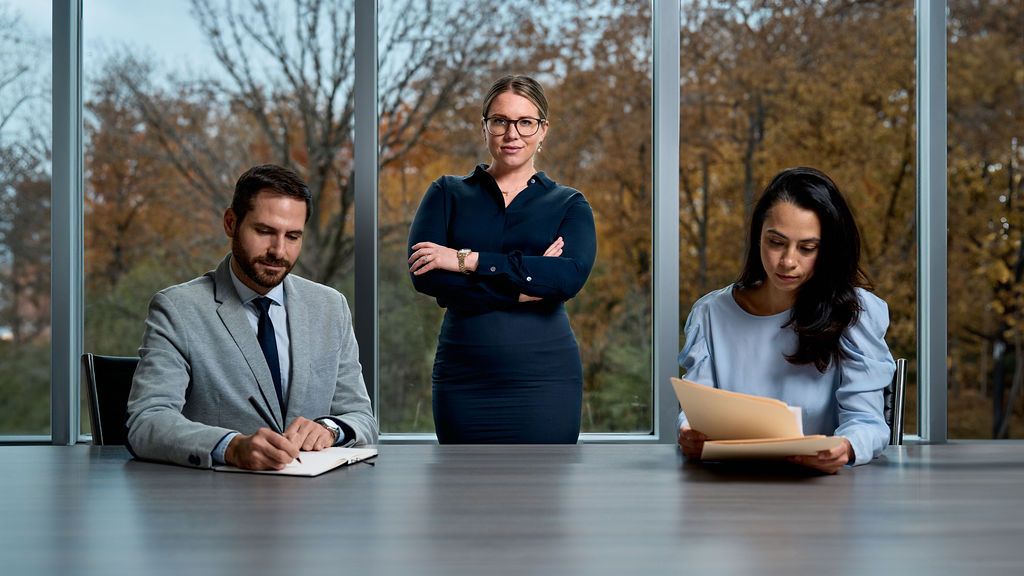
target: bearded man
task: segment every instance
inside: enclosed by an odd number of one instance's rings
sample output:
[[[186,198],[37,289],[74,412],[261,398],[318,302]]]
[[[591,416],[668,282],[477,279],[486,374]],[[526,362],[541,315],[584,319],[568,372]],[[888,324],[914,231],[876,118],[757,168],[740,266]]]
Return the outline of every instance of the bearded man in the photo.
[[[223,216],[224,231],[231,240],[231,251],[214,270],[188,282],[160,290],[151,301],[127,410],[128,447],[137,457],[203,468],[224,464],[250,469],[281,469],[298,456],[299,451],[376,443],[377,427],[362,375],[348,304],[344,296],[332,288],[289,274],[301,253],[304,226],[311,214],[311,192],[294,171],[274,165],[261,165],[244,172],[236,184],[233,199]]]

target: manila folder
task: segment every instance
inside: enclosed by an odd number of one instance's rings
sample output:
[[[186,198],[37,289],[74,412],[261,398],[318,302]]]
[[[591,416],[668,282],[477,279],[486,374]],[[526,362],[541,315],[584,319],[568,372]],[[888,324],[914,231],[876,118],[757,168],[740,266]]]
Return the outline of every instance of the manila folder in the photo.
[[[801,425],[785,403],[779,400],[719,389],[672,377],[672,384],[681,407],[691,427],[703,433],[713,440],[739,440],[801,437]]]
[[[753,440],[739,440],[705,441],[701,456],[701,460],[756,459],[769,459],[800,455],[814,455],[823,450],[830,450],[842,444],[843,437],[816,435],[791,438],[780,438]]]

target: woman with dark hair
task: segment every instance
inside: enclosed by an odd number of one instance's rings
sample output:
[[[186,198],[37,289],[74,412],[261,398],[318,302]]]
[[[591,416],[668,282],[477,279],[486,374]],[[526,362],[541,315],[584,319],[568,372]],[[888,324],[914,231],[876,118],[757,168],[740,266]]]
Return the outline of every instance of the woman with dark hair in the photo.
[[[723,389],[779,399],[793,406],[800,406],[804,433],[842,436],[846,441],[838,448],[811,456],[794,456],[789,460],[832,474],[845,464],[858,465],[872,461],[886,446],[890,432],[883,416],[883,392],[896,368],[884,338],[888,323],[887,304],[869,291],[870,285],[860,266],[860,235],[853,215],[834,182],[822,172],[811,168],[792,168],[779,173],[766,188],[753,211],[749,232],[746,262],[738,282],[705,295],[693,305],[685,327],[686,343],[678,358],[688,380]],[[687,458],[699,459],[706,436],[688,426],[685,414],[680,413],[678,442]]]
[[[549,132],[548,104],[540,84],[527,76],[506,76],[493,83],[482,106],[481,131],[492,160],[465,176],[443,176],[430,184],[410,228],[408,261],[414,286],[446,309],[436,350],[433,373],[433,415],[439,443],[576,443],[579,434],[582,396],[582,370],[578,347],[563,303],[577,294],[588,277],[596,257],[596,235],[591,207],[579,191],[559,184],[535,169],[534,160]]]

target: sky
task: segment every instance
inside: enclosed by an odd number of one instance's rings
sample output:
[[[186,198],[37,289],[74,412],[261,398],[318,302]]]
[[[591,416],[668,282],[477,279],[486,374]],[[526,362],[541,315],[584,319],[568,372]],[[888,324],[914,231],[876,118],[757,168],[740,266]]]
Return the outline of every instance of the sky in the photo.
[[[204,72],[212,69],[213,59],[209,47],[190,14],[190,0],[83,0],[83,86],[86,100],[91,97],[92,79],[97,77],[109,54],[124,50],[154,61],[162,72]],[[50,0],[0,0],[0,5],[6,13],[17,13],[24,24],[24,35],[41,39],[46,47],[46,53],[36,55],[34,59],[40,68],[38,82],[49,83],[50,61],[49,41],[52,29],[52,9]],[[37,123],[39,117],[49,118],[48,105],[34,100],[21,108],[5,127],[4,138],[17,140],[24,137],[32,125]],[[0,94],[0,113],[5,110],[9,94]]]
[[[88,76],[90,64],[103,52],[127,46],[135,50],[142,50],[172,66],[199,68],[211,57],[206,42],[190,15],[190,2],[186,0],[83,0],[83,62]],[[46,0],[0,0],[20,12],[27,25],[34,31],[49,36],[52,18],[51,3]]]

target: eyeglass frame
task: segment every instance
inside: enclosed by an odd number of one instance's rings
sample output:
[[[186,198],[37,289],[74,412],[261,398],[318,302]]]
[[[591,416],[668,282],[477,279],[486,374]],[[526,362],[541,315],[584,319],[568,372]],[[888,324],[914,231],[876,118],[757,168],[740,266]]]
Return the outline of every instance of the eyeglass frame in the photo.
[[[515,127],[517,134],[522,138],[526,138],[534,136],[539,133],[542,126],[547,123],[546,119],[542,118],[526,116],[515,119],[508,118],[503,116],[491,116],[487,117],[483,117],[482,121],[486,132],[493,136],[502,136],[506,135],[511,127]],[[497,134],[491,131],[488,125],[490,120],[504,120],[510,123],[504,132]],[[523,120],[533,120],[537,122],[537,129],[533,132],[529,134],[523,134],[519,128],[518,123]]]

